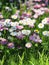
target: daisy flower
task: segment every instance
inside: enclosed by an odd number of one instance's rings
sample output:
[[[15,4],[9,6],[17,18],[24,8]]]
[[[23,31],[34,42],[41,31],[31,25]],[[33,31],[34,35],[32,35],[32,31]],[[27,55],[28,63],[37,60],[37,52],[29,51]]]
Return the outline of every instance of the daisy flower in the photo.
[[[20,24],[17,22],[11,22],[11,26],[18,26]]]
[[[22,34],[27,35],[28,35],[32,32],[29,30],[22,30]]]
[[[16,36],[17,34],[17,32],[11,32],[10,35],[12,36]]]
[[[33,45],[29,42],[25,44],[26,49],[27,48],[31,48],[32,46]]]
[[[5,9],[6,10],[11,11],[11,8],[6,6]]]
[[[49,36],[49,31],[47,31],[47,36]]]
[[[38,24],[38,28],[44,28],[44,24],[40,23]]]
[[[16,15],[12,15],[11,18],[13,19],[17,19],[19,17]]]
[[[47,35],[47,31],[43,31],[43,33],[42,33],[45,37]]]
[[[47,24],[47,18],[46,18],[42,20],[42,24]]]

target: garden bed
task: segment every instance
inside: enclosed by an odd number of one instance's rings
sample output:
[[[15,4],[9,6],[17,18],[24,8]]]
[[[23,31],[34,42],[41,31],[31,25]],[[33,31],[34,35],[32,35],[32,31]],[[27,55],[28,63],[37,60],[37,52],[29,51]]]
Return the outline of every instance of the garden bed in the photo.
[[[19,4],[18,6],[18,2],[10,3],[11,2],[7,3],[6,2],[3,6],[3,2],[0,2],[0,6],[1,4],[0,9],[0,65],[49,65],[49,8],[45,6],[43,6],[43,5],[39,3],[37,4],[33,3],[33,5],[27,6],[27,4],[25,3],[19,3]],[[29,4],[28,1],[27,3]]]

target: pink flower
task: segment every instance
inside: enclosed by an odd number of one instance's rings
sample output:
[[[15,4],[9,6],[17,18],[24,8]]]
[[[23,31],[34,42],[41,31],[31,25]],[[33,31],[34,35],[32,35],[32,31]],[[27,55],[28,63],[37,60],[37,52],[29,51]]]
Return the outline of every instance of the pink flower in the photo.
[[[35,14],[34,13],[33,18],[37,19],[35,18],[38,18],[38,16],[39,15]]]
[[[23,29],[23,26],[16,26],[16,28],[20,30]]]
[[[0,38],[1,42],[1,44],[7,44],[7,40],[3,38]]]
[[[40,2],[42,0],[33,0],[36,2]]]
[[[48,13],[49,13],[49,9],[47,8],[45,8],[45,12]]]
[[[34,27],[34,23],[33,25],[29,25],[30,28],[33,28]]]
[[[41,8],[41,5],[37,4],[33,6],[35,7],[33,8],[39,9],[37,8]]]
[[[14,43],[9,43],[7,44],[8,48],[14,48]]]
[[[45,7],[45,4],[43,3],[40,5],[43,7]]]

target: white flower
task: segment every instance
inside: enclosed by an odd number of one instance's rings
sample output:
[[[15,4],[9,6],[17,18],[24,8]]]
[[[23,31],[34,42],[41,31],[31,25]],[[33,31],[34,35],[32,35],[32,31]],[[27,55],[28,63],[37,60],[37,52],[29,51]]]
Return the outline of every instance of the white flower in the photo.
[[[7,19],[4,21],[4,25],[8,25],[9,24],[10,26],[11,22],[10,24],[11,20],[12,19]]]
[[[31,48],[32,44],[29,42],[25,44],[25,47],[30,48]]]
[[[27,25],[27,22],[23,22],[23,25]]]
[[[18,33],[17,31],[17,36],[19,36],[23,33],[20,31]]]
[[[42,24],[47,24],[47,18],[46,18],[42,20]]]
[[[23,25],[28,25],[28,22],[31,22],[28,20],[29,18],[21,20],[18,22]]]
[[[49,31],[47,31],[47,36],[49,36]]]
[[[14,27],[11,27],[11,29],[16,30],[17,29],[16,26],[12,26]]]
[[[21,20],[20,19],[19,24],[23,24],[23,20]]]
[[[29,30],[22,30],[22,34],[27,35],[28,35],[32,32]]]
[[[32,20],[33,24],[37,21],[35,19]]]
[[[16,36],[17,34],[17,32],[11,32],[10,35],[12,36]]]
[[[20,24],[17,22],[11,22],[11,26],[18,26]]]
[[[9,11],[11,11],[11,8],[6,6],[5,9]]]
[[[5,22],[11,22],[11,19],[6,19]]]
[[[8,39],[12,40],[12,37],[10,36],[8,36]]]
[[[12,26],[9,30],[9,32],[12,32],[16,30],[17,28],[13,26],[13,28]]]
[[[26,18],[26,21],[31,21],[31,18]]]
[[[27,25],[27,20],[25,19],[23,19],[23,25]]]
[[[38,27],[40,28],[44,28],[44,24],[40,23],[39,23]]]
[[[35,25],[33,24],[37,21],[34,19],[26,22],[28,23],[26,24],[33,26],[31,25]]]
[[[11,24],[10,20],[11,21],[10,19],[6,19],[4,23],[4,27],[5,26],[9,27]]]
[[[12,15],[11,18],[13,19],[17,19],[19,17],[16,15]]]
[[[19,22],[16,21],[14,22],[18,27],[19,23]]]
[[[12,30],[10,27],[9,32],[13,32],[13,28]]]
[[[47,31],[43,31],[43,35],[46,36],[47,35]]]
[[[43,11],[44,11],[44,7],[41,7],[40,10]]]

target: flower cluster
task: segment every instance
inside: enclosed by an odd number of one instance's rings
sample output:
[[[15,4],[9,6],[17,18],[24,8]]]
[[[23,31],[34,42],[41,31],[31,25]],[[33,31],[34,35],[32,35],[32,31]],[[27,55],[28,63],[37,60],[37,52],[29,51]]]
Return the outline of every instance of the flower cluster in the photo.
[[[19,10],[15,10],[17,11],[13,14],[11,14],[9,18],[4,18],[4,17],[0,11],[0,44],[3,45],[7,46],[9,48],[13,48],[18,47],[16,48],[22,49],[22,45],[23,46],[27,48],[28,48],[32,47],[32,43],[35,43],[33,42],[38,43],[42,43],[43,42],[41,34],[45,36],[48,36],[49,38],[49,32],[47,28],[47,31],[45,31],[46,27],[45,29],[45,25],[49,25],[49,17],[47,17],[43,19],[42,20],[41,22],[40,16],[41,16],[48,12],[49,14],[49,9],[45,7],[41,7],[43,6],[41,5],[36,4],[32,9],[31,11],[29,10],[28,12],[28,8],[26,12],[26,10],[22,12],[21,13],[21,9]],[[9,7],[5,7],[5,11],[6,9],[5,13],[6,11],[10,12],[8,11],[12,12],[12,9]],[[39,16],[40,21],[37,21],[37,20]]]

